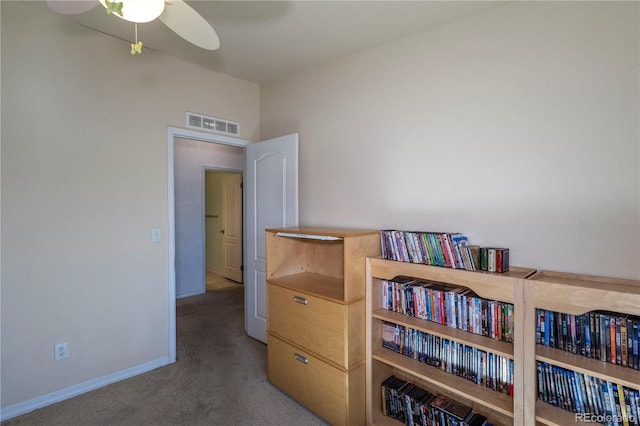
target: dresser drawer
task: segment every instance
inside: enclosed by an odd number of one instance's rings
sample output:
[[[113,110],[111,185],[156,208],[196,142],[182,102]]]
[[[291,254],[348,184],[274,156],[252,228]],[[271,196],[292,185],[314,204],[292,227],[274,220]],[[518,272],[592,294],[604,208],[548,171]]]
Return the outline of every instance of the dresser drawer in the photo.
[[[333,425],[346,424],[347,420],[346,373],[337,368],[322,361],[310,354],[292,346],[269,334],[268,339],[268,374],[270,382],[315,413]]]
[[[346,343],[347,309],[344,304],[333,302],[320,298],[300,293],[274,285],[268,285],[268,325],[269,333],[280,337],[319,356],[331,361],[342,367],[348,367],[347,362],[348,353],[345,349]]]

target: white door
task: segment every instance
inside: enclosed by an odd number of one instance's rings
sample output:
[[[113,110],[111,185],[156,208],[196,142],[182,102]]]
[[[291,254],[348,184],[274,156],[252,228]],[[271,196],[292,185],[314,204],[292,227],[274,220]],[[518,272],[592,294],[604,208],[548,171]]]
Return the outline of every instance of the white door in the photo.
[[[293,134],[257,143],[246,146],[245,188],[245,226],[246,232],[245,259],[245,313],[246,317],[245,326],[249,336],[266,343],[267,325],[266,294],[266,252],[265,229],[275,227],[298,226],[298,134]]]
[[[223,275],[227,278],[240,283],[243,281],[242,274],[242,174],[233,174],[223,177],[222,181],[223,203]]]

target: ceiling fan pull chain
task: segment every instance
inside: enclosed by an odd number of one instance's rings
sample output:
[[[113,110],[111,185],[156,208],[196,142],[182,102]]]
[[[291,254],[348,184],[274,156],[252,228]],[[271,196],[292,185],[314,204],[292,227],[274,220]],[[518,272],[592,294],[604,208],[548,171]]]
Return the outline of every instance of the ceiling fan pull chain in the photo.
[[[138,41],[138,24],[134,22],[135,28],[135,44],[131,42],[131,55],[141,54],[143,45],[142,41]]]

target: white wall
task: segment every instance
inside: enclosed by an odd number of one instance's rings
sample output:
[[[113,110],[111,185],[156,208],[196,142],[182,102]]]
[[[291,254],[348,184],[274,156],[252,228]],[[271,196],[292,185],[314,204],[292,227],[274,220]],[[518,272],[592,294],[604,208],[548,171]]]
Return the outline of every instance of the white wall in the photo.
[[[167,358],[169,354],[167,208],[167,126],[184,126],[186,110],[241,122],[242,139],[258,140],[259,88],[255,84],[235,79],[147,50],[139,57],[130,56],[128,44],[18,4],[2,1],[2,254],[1,359],[3,416],[15,406],[56,392],[124,369]],[[60,362],[53,362],[53,344],[68,341],[70,358]],[[150,242],[151,227],[161,227],[163,239],[159,244]]]
[[[266,138],[293,132],[300,132],[300,223],[311,225],[337,225],[416,230],[463,232],[475,243],[510,247],[512,264],[544,269],[640,279],[639,39],[639,6],[637,2],[517,2],[289,77],[261,89],[261,137]]]

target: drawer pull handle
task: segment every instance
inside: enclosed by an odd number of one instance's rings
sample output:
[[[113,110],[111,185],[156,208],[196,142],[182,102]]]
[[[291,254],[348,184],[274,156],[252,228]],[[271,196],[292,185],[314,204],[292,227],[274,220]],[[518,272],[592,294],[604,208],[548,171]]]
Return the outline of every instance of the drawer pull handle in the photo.
[[[293,357],[297,360],[305,364],[308,364],[309,361],[308,360],[306,357],[297,353],[294,353]]]
[[[306,305],[308,304],[308,300],[304,297],[298,296],[294,296],[293,299],[296,302],[301,304]]]

